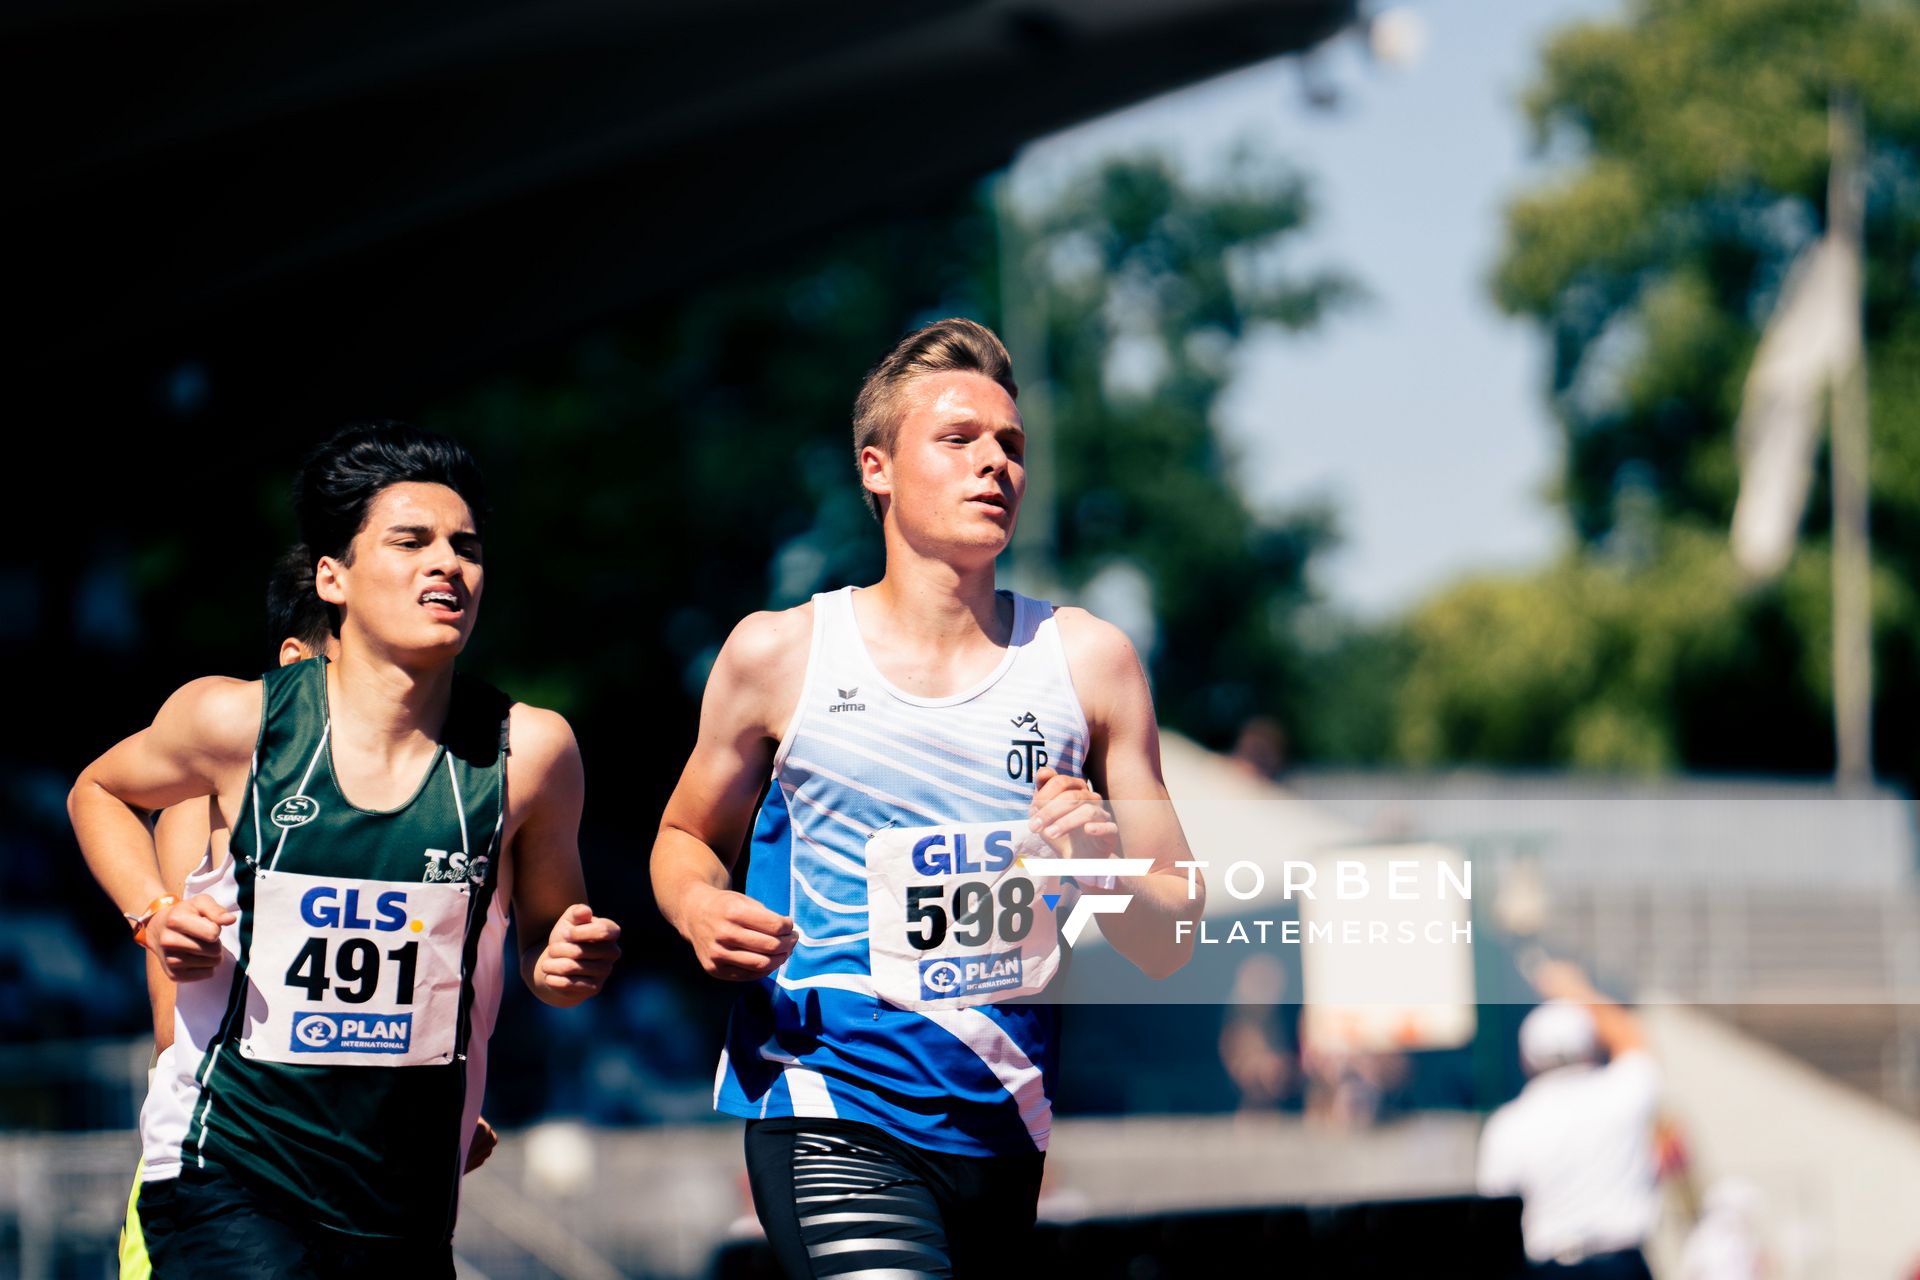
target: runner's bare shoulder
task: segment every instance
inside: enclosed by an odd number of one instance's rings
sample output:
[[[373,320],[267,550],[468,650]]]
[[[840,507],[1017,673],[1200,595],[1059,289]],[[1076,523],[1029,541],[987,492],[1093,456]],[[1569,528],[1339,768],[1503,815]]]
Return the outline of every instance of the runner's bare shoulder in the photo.
[[[1143,668],[1132,642],[1120,628],[1081,608],[1070,606],[1056,607],[1054,616],[1076,685],[1083,700],[1110,682],[1138,678]]]
[[[815,605],[810,601],[786,610],[755,612],[739,621],[719,653],[708,679],[706,702],[709,707],[725,705],[752,716],[756,723],[764,725],[771,737],[778,738],[801,692],[811,648]]]
[[[560,712],[515,700],[510,707],[508,734],[512,749],[508,759],[510,774],[509,794],[527,795],[529,786],[536,789],[548,780],[579,773],[580,752],[571,725]]]
[[[260,733],[264,684],[259,680],[245,680],[221,676],[208,676],[187,683],[170,696],[154,720],[153,731],[169,749],[214,767],[244,764],[250,760]]]

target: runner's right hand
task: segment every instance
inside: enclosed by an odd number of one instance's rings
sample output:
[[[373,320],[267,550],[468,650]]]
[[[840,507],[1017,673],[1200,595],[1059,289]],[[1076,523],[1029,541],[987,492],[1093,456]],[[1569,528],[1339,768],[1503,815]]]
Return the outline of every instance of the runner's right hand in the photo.
[[[222,906],[209,895],[199,894],[182,902],[161,907],[147,924],[146,946],[160,961],[168,977],[175,982],[195,981],[211,976],[221,956],[220,929],[237,921],[238,915]]]
[[[746,981],[764,977],[779,967],[791,952],[797,937],[792,919],[774,912],[743,893],[703,886],[687,915],[687,935],[703,968],[708,974],[725,980]]]

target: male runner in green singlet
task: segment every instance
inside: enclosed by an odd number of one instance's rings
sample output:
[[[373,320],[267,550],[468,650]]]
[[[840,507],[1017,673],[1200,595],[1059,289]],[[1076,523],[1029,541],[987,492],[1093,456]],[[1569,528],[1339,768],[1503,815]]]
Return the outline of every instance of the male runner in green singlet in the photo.
[[[885,577],[871,588],[825,593],[790,611],[750,615],[733,630],[708,679],[697,743],[663,817],[651,867],[658,903],[711,975],[743,982],[716,1085],[716,1107],[747,1119],[747,1159],[758,1215],[790,1276],[1017,1275],[1034,1218],[1057,1066],[1057,1008],[1016,999],[1043,986],[1061,961],[1055,917],[1069,915],[1070,889],[1046,892],[1023,869],[1027,858],[1108,860],[1126,850],[1125,911],[1098,916],[1107,939],[1151,977],[1173,973],[1192,953],[1176,922],[1197,919],[1205,900],[1175,863],[1190,858],[1162,779],[1156,724],[1145,673],[1123,633],[1086,612],[995,590],[995,559],[1008,546],[1025,484],[1024,437],[1009,357],[995,335],[969,320],[943,320],[907,336],[869,374],[854,407],[856,465],[886,545]],[[731,890],[731,866],[752,832],[746,893]]]
[[[267,592],[267,637],[273,665],[280,668],[318,656],[337,657],[329,610],[314,592],[313,558],[302,544],[284,551],[270,574]],[[211,855],[211,832],[215,806],[211,798],[173,806],[161,812],[154,823],[154,842],[161,876],[169,895],[177,896],[192,871]],[[174,1042],[175,987],[154,951],[146,952],[147,985],[154,1029],[156,1058]],[[148,1280],[152,1268],[137,1210],[144,1165],[143,1160],[129,1195],[127,1218],[122,1230],[119,1255],[119,1280]],[[468,1174],[484,1164],[499,1142],[497,1133],[482,1115],[471,1138],[464,1170]]]
[[[157,1276],[333,1276],[365,1271],[448,1277],[460,1172],[483,1092],[485,1045],[497,1006],[508,903],[516,916],[521,977],[542,1001],[568,1007],[598,992],[618,955],[617,926],[587,908],[576,842],[584,779],[566,721],[453,675],[482,598],[483,482],[470,456],[453,441],[393,423],[341,431],[307,458],[296,486],[296,514],[313,557],[315,591],[331,609],[339,655],[284,667],[255,682],[208,677],[173,694],[154,722],[87,767],[68,800],[77,836],[93,872],[176,983],[179,1037],[163,1056],[141,1120],[147,1163],[140,1207]],[[203,797],[212,797],[219,868],[188,878],[184,902],[166,893],[142,813]]]

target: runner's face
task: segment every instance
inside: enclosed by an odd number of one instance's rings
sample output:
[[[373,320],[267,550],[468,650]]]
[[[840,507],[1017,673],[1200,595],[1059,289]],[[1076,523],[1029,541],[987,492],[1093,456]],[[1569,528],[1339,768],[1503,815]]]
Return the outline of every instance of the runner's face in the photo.
[[[1010,541],[1025,485],[1024,432],[1018,409],[1007,392],[991,379],[973,372],[947,372],[919,377],[904,387],[902,418],[891,455],[873,449],[874,460],[865,466],[869,486],[891,497],[890,515],[912,544],[974,550],[996,556]]]
[[[323,558],[316,582],[323,598],[343,606],[343,630],[352,628],[379,646],[425,656],[458,654],[468,639],[477,616],[484,579],[480,540],[466,502],[449,487],[426,483],[400,483],[381,491],[370,505],[365,525],[354,538],[352,566]]]

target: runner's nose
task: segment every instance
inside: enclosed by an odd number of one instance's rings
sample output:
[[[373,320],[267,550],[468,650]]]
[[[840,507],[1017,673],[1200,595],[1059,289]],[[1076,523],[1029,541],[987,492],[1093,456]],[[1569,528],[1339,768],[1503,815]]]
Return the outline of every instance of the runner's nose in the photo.
[[[442,540],[434,544],[427,568],[428,574],[457,582],[462,576],[462,561],[449,540]]]

